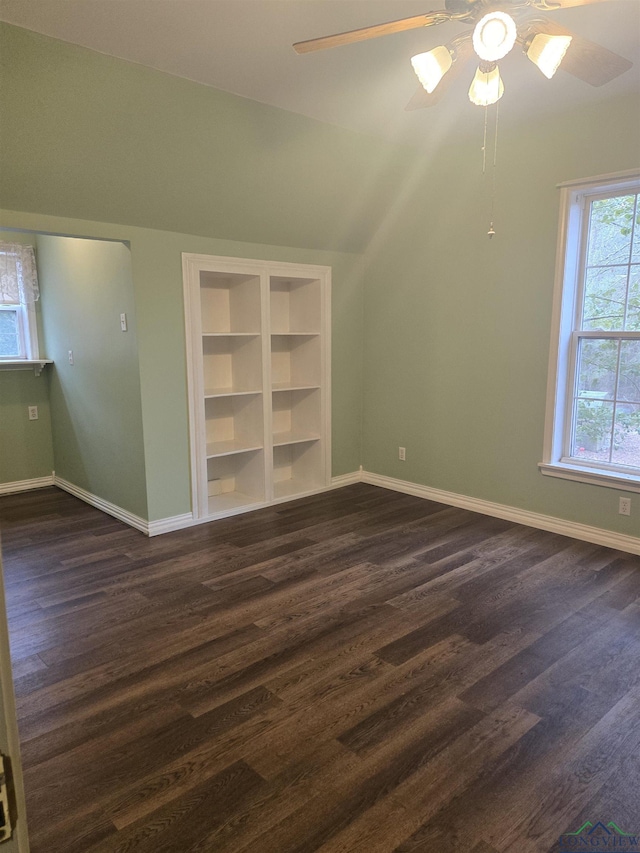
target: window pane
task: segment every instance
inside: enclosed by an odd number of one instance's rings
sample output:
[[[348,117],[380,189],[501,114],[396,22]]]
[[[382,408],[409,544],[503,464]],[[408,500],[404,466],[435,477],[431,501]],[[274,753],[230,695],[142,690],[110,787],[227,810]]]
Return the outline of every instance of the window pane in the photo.
[[[635,264],[630,267],[630,275],[627,314],[625,329],[631,331],[640,331],[640,264]],[[637,231],[640,233],[640,226]]]
[[[636,263],[640,262],[640,197],[636,197],[636,202],[635,223],[632,253],[632,262]]]
[[[621,341],[620,360],[620,374],[617,395],[618,400],[634,402],[640,403],[640,341],[632,340]]]
[[[0,313],[0,357],[20,356],[19,341],[19,333],[18,326],[17,311],[13,310],[2,310]]]
[[[618,340],[596,340],[582,339],[579,348],[578,381],[577,396],[583,398],[587,397],[596,400],[613,399],[615,395],[618,354]]]
[[[616,464],[640,467],[640,406],[622,403],[617,405],[612,456],[612,462]]]
[[[632,228],[635,208],[635,195],[630,195],[594,201],[591,207],[588,254],[588,266],[605,264],[628,263],[630,255]]]
[[[628,267],[615,267],[611,268],[598,268],[588,270],[586,276],[582,329],[587,330],[623,330],[624,326],[627,274]]]
[[[605,462],[609,462],[612,437],[613,415],[613,403],[609,402],[577,399],[575,410],[575,425],[571,456],[581,459]]]

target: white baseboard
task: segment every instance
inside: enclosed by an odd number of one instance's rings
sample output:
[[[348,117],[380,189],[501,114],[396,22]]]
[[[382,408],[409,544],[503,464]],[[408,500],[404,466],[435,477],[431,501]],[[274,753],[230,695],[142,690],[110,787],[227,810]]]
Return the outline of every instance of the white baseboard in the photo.
[[[195,519],[191,512],[171,517],[150,521],[141,518],[120,507],[105,500],[55,475],[44,485],[54,485],[82,500],[92,506],[118,519],[151,537],[188,528],[215,520],[215,517],[211,518]],[[360,482],[360,471],[342,475],[332,479],[331,486],[309,491],[299,496],[290,496],[286,498],[275,500],[267,504],[261,503],[255,507],[259,509],[274,505],[300,497],[304,497],[354,483]],[[244,512],[246,508],[238,508],[238,514]],[[220,517],[226,517],[230,514],[226,513]]]
[[[332,478],[330,486],[325,486],[307,491],[298,495],[292,495],[266,502],[261,502],[252,507],[239,507],[231,512],[224,512],[205,518],[197,519],[190,513],[148,522],[146,534],[150,537],[202,524],[209,523],[216,520],[256,510],[274,506],[301,498],[323,493],[344,486],[361,482],[361,471],[356,471]]]
[[[77,486],[54,474],[53,481],[53,485],[69,493],[90,505],[112,516],[149,536],[149,522],[118,506]]]
[[[49,476],[18,481],[5,483],[0,483],[0,495],[8,495],[41,488],[49,487],[54,485],[54,477],[53,474]]]
[[[417,484],[363,471],[361,481],[366,483],[476,512],[563,535],[576,539],[634,554],[640,554],[640,538],[517,508]]]
[[[332,478],[331,483],[332,488],[338,488],[357,483],[362,482],[362,468],[359,471],[343,474]]]
[[[329,489],[317,490],[320,492],[362,482],[460,508],[548,531],[633,554],[640,555],[640,538],[484,500],[361,470],[333,477]],[[149,536],[154,536],[187,528],[214,519],[194,519],[192,512],[153,521],[148,521],[77,486],[54,474],[49,477],[0,484],[0,495],[11,494],[54,485]]]
[[[150,537],[183,529],[193,526],[198,523],[193,517],[193,513],[187,513],[179,515],[147,522],[147,527],[146,534]]]

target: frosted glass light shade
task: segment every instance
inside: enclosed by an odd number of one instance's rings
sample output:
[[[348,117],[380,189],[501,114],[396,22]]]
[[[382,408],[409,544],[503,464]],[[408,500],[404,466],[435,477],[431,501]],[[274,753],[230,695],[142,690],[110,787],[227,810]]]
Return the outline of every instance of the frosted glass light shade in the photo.
[[[469,97],[472,103],[481,106],[487,106],[497,102],[502,96],[504,92],[504,87],[500,76],[498,67],[497,66],[487,73],[478,68],[469,90]]]
[[[508,14],[497,11],[489,13],[479,20],[474,30],[472,39],[475,52],[481,59],[492,62],[502,58],[508,54],[515,44],[517,33],[515,21]]]
[[[450,68],[452,64],[452,58],[448,49],[444,46],[439,46],[430,51],[416,55],[411,58],[411,62],[414,70],[421,84],[428,93],[432,93],[444,75]]]
[[[541,71],[547,78],[551,79],[556,72],[572,40],[572,36],[566,36],[550,35],[539,33],[533,39],[527,50],[527,56]]]

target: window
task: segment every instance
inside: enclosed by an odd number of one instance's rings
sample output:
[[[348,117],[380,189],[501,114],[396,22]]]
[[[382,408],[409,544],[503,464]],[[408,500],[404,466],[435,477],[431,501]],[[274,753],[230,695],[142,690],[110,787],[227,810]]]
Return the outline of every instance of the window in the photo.
[[[553,333],[544,460],[541,466],[543,473],[640,491],[640,174],[600,179],[563,188]]]
[[[38,351],[37,330],[34,303],[39,297],[34,251],[33,247],[21,244],[0,242],[0,360],[38,359],[39,355]]]

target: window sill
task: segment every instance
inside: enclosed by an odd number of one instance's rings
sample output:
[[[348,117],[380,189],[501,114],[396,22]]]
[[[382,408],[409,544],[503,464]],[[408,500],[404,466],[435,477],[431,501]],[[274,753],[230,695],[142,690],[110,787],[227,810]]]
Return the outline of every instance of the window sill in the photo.
[[[558,462],[556,463],[539,463],[538,467],[543,475],[576,481],[584,483],[635,492],[640,492],[640,476],[632,474],[626,474],[619,472],[607,472],[582,466]]]
[[[47,359],[0,359],[0,370],[16,370],[33,368],[36,376],[39,376],[43,368],[48,364],[52,364],[54,361]]]

